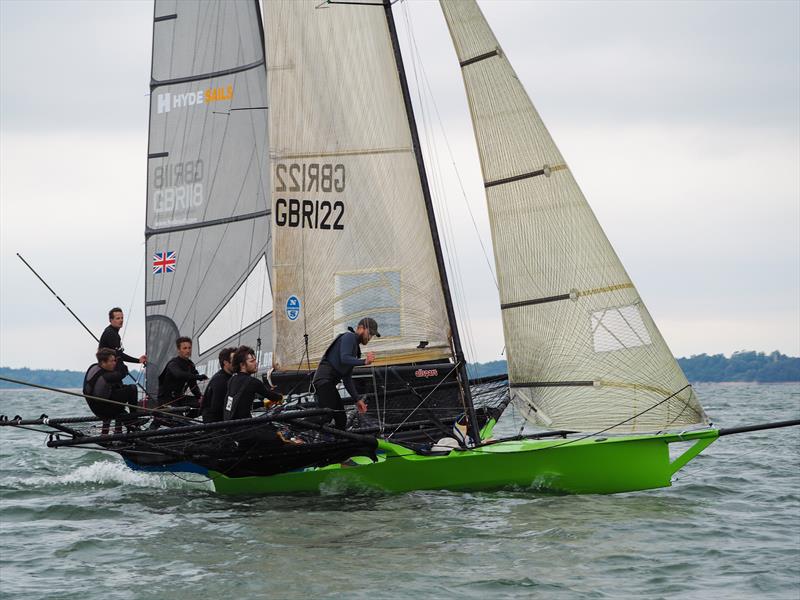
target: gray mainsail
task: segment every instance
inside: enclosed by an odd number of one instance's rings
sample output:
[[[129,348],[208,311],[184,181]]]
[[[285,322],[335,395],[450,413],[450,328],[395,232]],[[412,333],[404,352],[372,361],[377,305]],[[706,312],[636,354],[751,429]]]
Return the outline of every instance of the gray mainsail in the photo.
[[[209,372],[217,369],[216,354],[224,345],[248,344],[265,352],[271,349],[272,292],[270,282],[271,261],[269,148],[265,57],[258,0],[211,0],[204,2],[177,0],[155,0],[148,155],[146,230],[145,234],[147,258],[145,296],[148,393],[156,392],[158,375],[175,351],[174,341],[179,335],[193,338],[193,359],[201,371]]]

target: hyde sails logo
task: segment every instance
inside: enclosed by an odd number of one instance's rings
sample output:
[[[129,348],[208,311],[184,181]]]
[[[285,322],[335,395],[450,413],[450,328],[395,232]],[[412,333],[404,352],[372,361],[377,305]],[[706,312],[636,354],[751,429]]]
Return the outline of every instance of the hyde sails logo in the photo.
[[[201,104],[208,104],[223,101],[232,100],[233,96],[233,86],[229,85],[226,87],[211,88],[183,93],[175,93],[167,92],[157,95],[157,114],[167,113],[174,109],[178,109]]]

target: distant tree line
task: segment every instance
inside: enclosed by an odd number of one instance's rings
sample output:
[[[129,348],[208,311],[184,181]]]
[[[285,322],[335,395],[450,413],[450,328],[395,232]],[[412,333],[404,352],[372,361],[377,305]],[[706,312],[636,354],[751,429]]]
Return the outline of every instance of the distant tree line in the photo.
[[[722,354],[711,355],[703,354],[677,359],[688,380],[694,382],[793,382],[800,381],[800,358],[787,356],[777,351],[767,354],[763,352],[742,351],[734,352],[729,359]],[[504,359],[485,363],[469,363],[468,372],[471,378],[483,377],[505,373],[508,365]]]
[[[507,372],[507,362],[504,360],[498,360],[485,363],[468,363],[467,367],[469,378],[478,378],[504,374]]]
[[[690,382],[789,382],[800,381],[800,358],[787,356],[777,351],[768,354],[752,351],[733,352],[730,358],[726,358],[723,354],[707,355],[708,354],[693,355],[688,358],[679,358],[678,362]]]
[[[754,351],[734,352],[729,359],[722,354],[709,355],[703,354],[676,359],[690,382],[793,382],[800,381],[800,357],[789,357],[777,351],[768,354]],[[82,388],[84,372],[63,370],[15,369],[0,366],[0,376],[57,388]],[[504,359],[485,363],[469,363],[467,368],[470,378],[475,378],[503,374],[507,372],[507,364]],[[24,387],[17,384],[0,381],[0,389]],[[134,378],[138,376],[138,371],[130,371]]]
[[[69,389],[82,388],[84,375],[84,372],[65,370],[53,370],[31,369],[26,368],[14,369],[6,367],[0,367],[0,376],[18,380],[39,385],[63,389]],[[19,388],[27,387],[20,385],[0,380],[0,389]],[[138,371],[130,371],[134,378],[138,375]]]

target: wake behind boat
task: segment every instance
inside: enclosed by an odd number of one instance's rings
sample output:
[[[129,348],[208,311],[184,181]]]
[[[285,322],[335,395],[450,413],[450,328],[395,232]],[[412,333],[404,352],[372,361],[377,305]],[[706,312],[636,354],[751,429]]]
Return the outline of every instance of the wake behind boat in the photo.
[[[465,82],[483,174],[494,248],[509,372],[507,379],[469,380],[390,1],[269,0],[262,18],[259,2],[176,3],[156,0],[153,29],[146,243],[154,262],[146,278],[147,388],[151,397],[176,337],[189,334],[196,341],[192,360],[211,373],[221,347],[247,344],[274,367],[265,377],[283,393],[288,402],[250,419],[202,425],[174,412],[148,408],[137,428],[103,436],[96,419],[10,419],[2,425],[48,427],[51,447],[96,445],[121,455],[133,469],[201,472],[220,493],[314,492],[331,485],[397,492],[419,489],[493,489],[511,486],[575,493],[612,493],[668,486],[674,473],[721,435],[737,432],[713,428],[479,9],[473,0],[440,0]],[[383,336],[374,343],[376,362],[355,372],[358,392],[369,399],[367,415],[345,431],[324,424],[329,414],[315,405],[312,375],[336,336],[366,316],[378,320]],[[493,441],[493,428],[509,401],[544,433]],[[680,455],[671,459],[669,445],[690,442]]]

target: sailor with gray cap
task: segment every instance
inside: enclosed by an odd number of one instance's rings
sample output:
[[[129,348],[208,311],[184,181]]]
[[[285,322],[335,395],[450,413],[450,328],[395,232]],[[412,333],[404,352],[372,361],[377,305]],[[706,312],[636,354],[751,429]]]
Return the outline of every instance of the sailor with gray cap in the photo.
[[[341,334],[333,341],[324,354],[314,376],[313,383],[319,407],[334,409],[335,427],[344,430],[347,420],[345,410],[337,388],[337,383],[342,382],[360,413],[366,413],[367,406],[363,399],[359,397],[352,379],[353,367],[371,364],[374,360],[374,352],[368,352],[362,360],[360,345],[367,345],[372,337],[380,337],[377,323],[374,319],[367,317],[360,320],[355,330],[349,327],[347,332]]]

